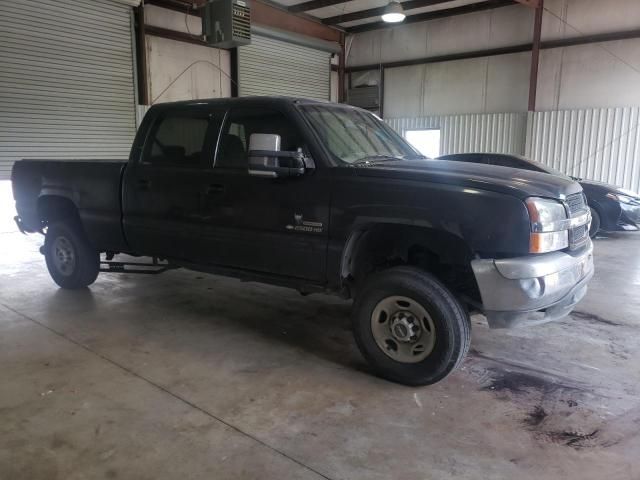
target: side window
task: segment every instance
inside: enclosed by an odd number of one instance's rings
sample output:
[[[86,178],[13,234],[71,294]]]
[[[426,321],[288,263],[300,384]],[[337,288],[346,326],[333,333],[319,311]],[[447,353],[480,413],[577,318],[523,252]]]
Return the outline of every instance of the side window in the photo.
[[[304,143],[302,138],[294,124],[281,112],[274,110],[258,108],[244,108],[240,109],[232,109],[221,133],[220,142],[214,167],[248,169],[248,156],[250,137],[254,133],[281,135],[281,150],[286,151],[295,151],[299,148],[304,148]]]
[[[143,158],[144,163],[150,163],[155,166],[197,167],[202,165],[203,151],[209,120],[209,116],[196,116],[170,114],[158,119],[146,143]]]

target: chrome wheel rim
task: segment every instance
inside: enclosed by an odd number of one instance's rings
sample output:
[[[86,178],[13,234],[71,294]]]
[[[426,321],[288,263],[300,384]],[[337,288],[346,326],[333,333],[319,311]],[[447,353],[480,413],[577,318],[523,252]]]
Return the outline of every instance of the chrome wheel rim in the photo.
[[[59,273],[65,276],[69,276],[72,275],[75,269],[76,261],[76,257],[74,248],[71,242],[66,237],[60,236],[54,240],[52,247],[53,259],[54,265]]]
[[[371,327],[374,339],[379,348],[389,357],[401,363],[416,363],[422,361],[433,351],[436,336],[434,323],[431,317],[424,307],[411,298],[402,296],[391,296],[383,299],[376,305],[371,316]]]

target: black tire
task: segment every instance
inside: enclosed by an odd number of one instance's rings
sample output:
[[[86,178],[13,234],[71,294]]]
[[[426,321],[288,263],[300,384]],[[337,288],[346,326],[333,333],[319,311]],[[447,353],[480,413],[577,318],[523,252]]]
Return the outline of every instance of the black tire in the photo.
[[[95,281],[99,272],[99,254],[89,242],[81,228],[71,222],[57,222],[48,226],[45,239],[44,251],[47,268],[53,280],[61,287],[67,289],[78,289],[87,287]]]
[[[590,238],[595,239],[597,235],[600,230],[601,223],[601,219],[599,214],[595,208],[591,207],[590,208],[592,219],[589,234]]]
[[[355,301],[352,321],[355,339],[363,356],[381,377],[399,383],[412,386],[430,385],[443,379],[460,365],[469,349],[471,337],[471,324],[467,313],[455,296],[438,280],[430,274],[416,268],[403,266],[389,269],[375,274],[366,280]],[[374,336],[372,315],[378,306],[394,297],[406,297],[418,303],[428,314],[435,331],[435,339],[432,348],[425,358],[413,363],[405,363],[390,357],[378,344]]]

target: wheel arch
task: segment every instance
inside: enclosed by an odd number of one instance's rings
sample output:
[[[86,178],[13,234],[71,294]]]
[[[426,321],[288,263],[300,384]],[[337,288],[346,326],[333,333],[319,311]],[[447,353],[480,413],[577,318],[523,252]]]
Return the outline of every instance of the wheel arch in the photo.
[[[598,214],[600,218],[600,230],[607,231],[615,230],[617,227],[618,221],[622,213],[622,210],[619,203],[610,199],[604,199],[604,201],[599,201],[599,199],[592,199],[587,202],[589,207],[594,209]]]
[[[439,270],[436,266],[446,265],[463,267],[470,266],[470,262],[474,257],[474,253],[464,238],[453,233],[433,228],[406,223],[371,223],[355,226],[349,235],[342,252],[340,264],[340,277],[341,287],[352,293],[366,276],[381,268],[402,265],[416,265],[438,276]]]
[[[36,207],[38,217],[43,226],[53,222],[66,220],[79,221],[80,217],[78,208],[74,201],[67,195],[62,192],[51,192],[42,194],[37,200]]]

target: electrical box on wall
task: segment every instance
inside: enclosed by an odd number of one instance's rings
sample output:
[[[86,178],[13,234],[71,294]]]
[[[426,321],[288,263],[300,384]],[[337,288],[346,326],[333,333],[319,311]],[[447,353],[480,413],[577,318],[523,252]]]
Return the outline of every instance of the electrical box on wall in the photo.
[[[251,43],[251,35],[250,31],[251,23],[251,6],[249,0],[210,0],[205,4],[202,19],[202,30],[208,44],[214,47],[221,48],[231,48],[239,46],[246,45]]]
[[[380,106],[380,93],[378,85],[368,85],[366,86],[360,86],[348,89],[347,94],[347,103],[351,105],[372,111],[378,111]]]

